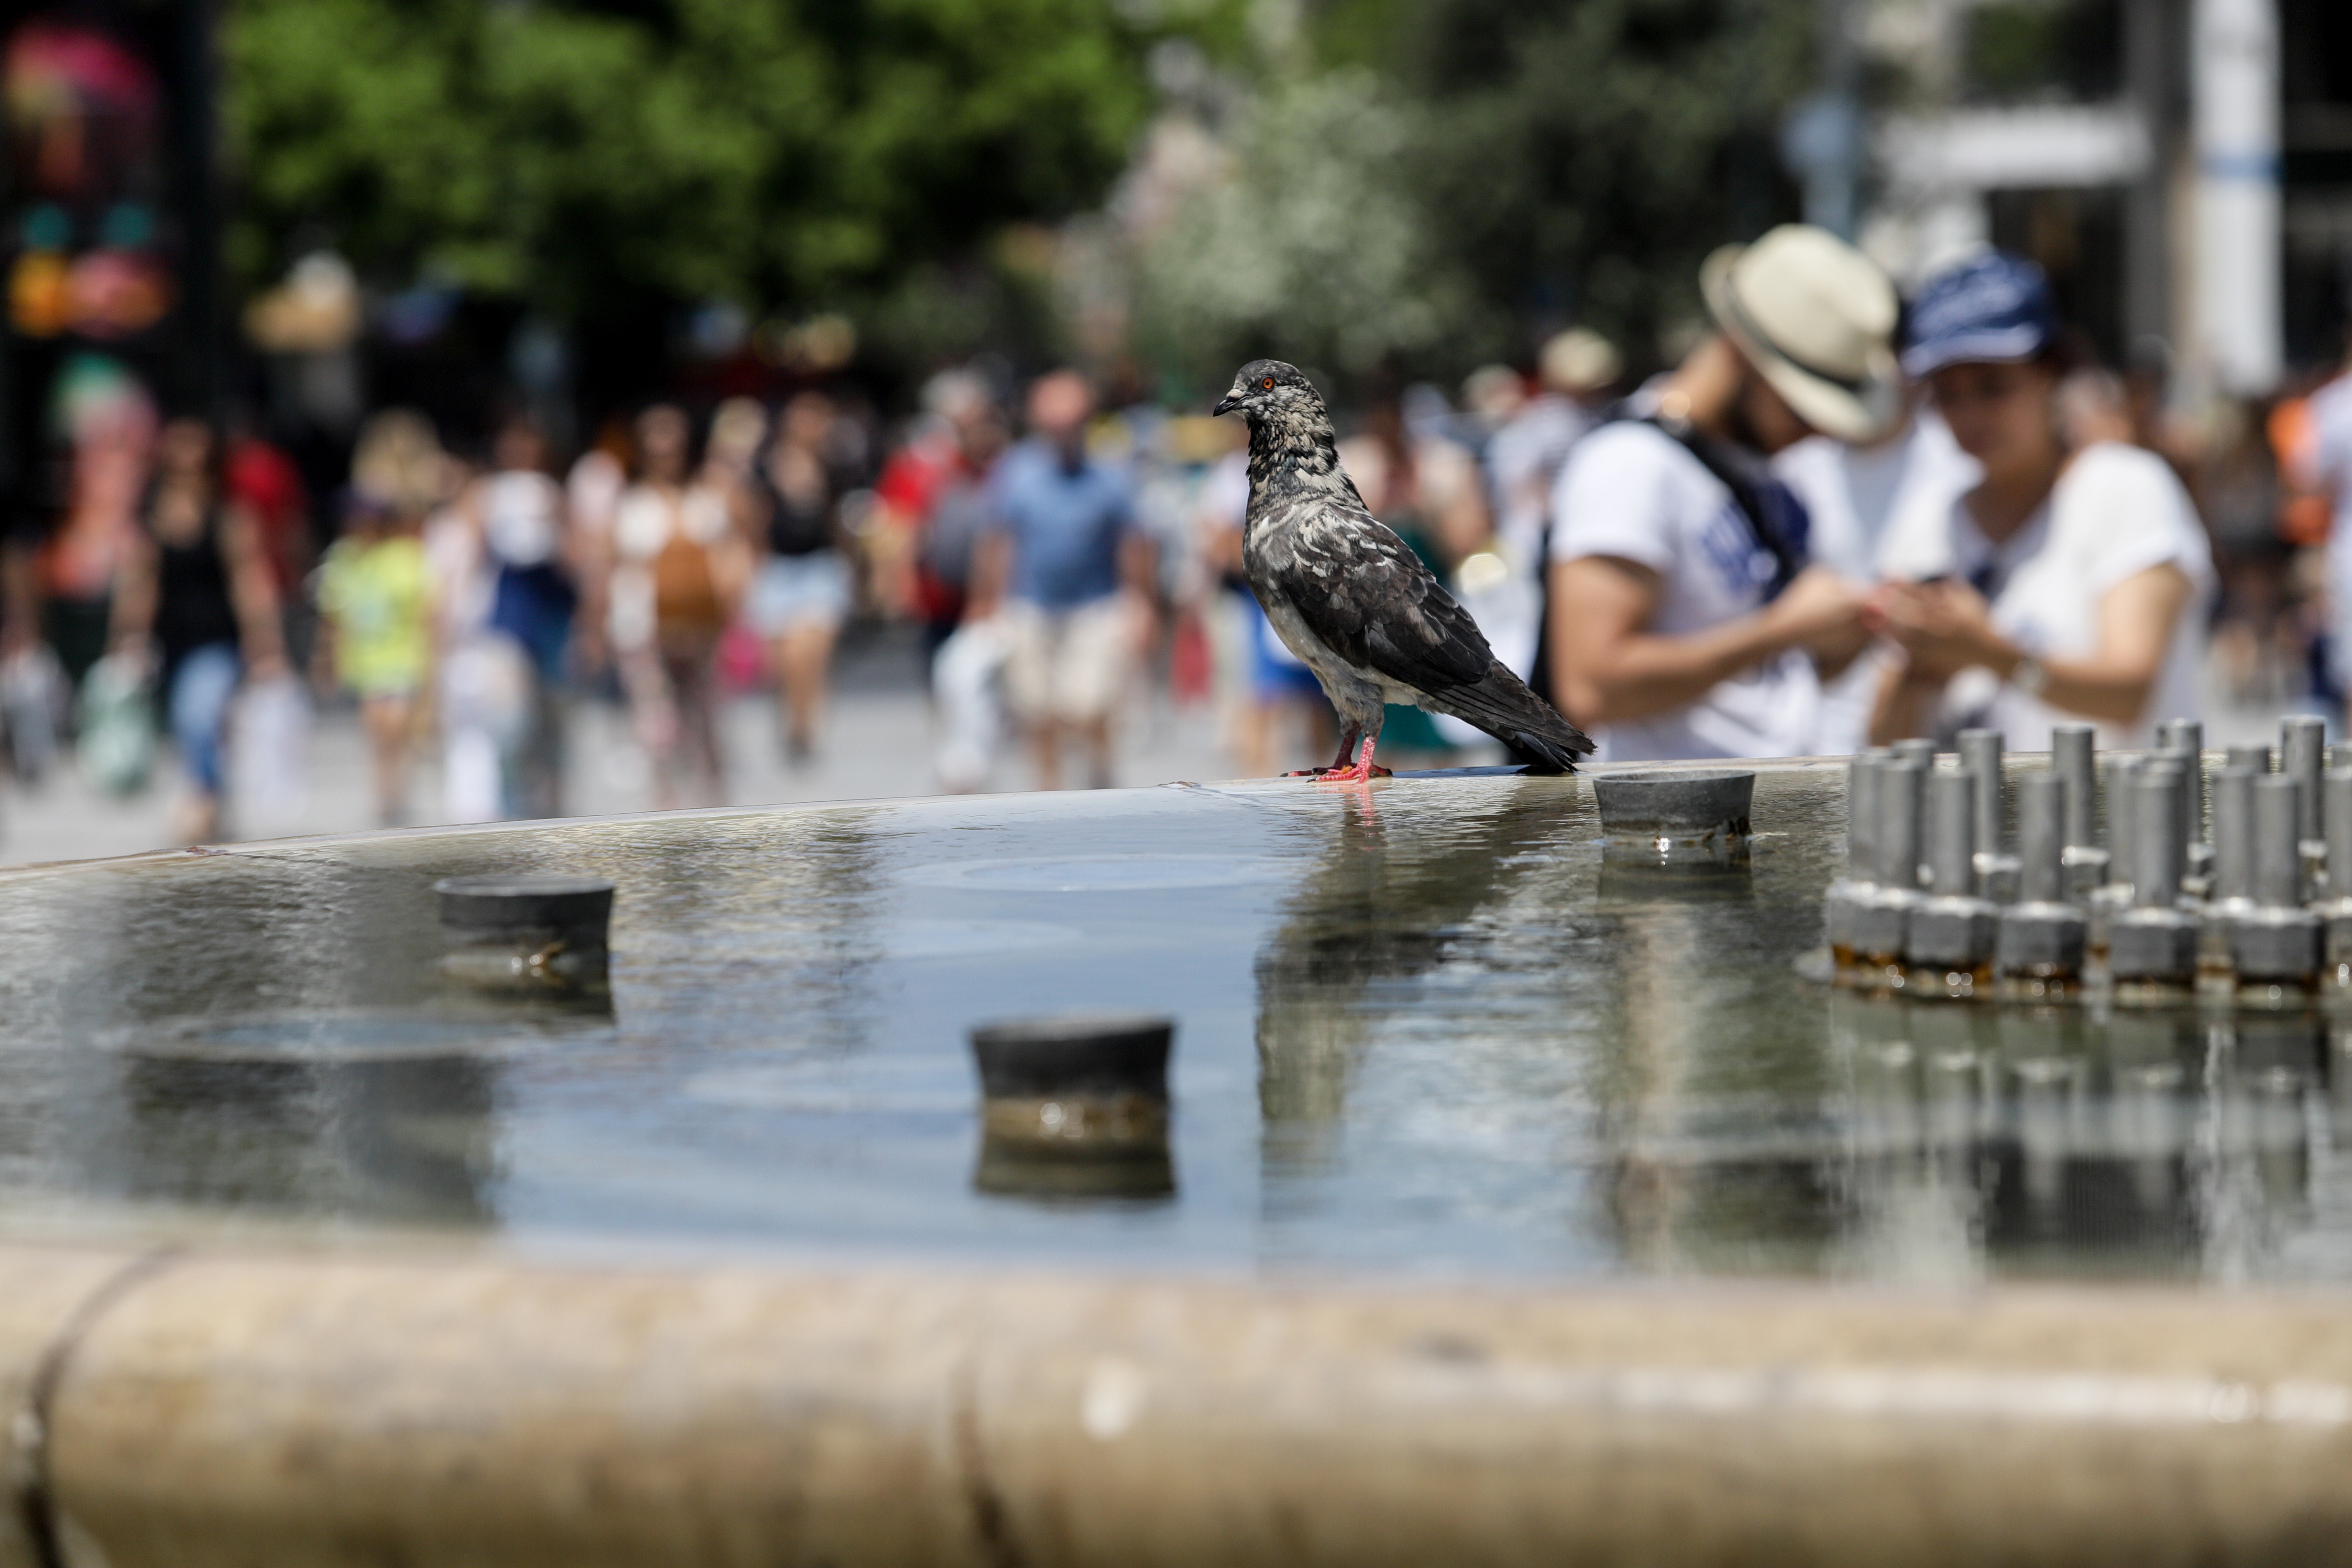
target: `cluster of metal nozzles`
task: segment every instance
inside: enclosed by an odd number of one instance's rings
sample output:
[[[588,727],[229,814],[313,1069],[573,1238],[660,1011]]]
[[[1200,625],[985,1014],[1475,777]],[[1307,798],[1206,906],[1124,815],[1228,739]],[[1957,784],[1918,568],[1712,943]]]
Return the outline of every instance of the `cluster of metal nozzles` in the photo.
[[[2176,720],[2161,727],[2158,750],[2098,757],[2090,725],[2058,726],[2048,767],[2004,779],[2002,736],[1988,730],[1963,732],[1956,758],[1939,758],[1931,742],[1907,742],[1855,756],[1849,775],[1848,871],[1827,893],[1827,931],[1840,984],[1945,996],[2064,997],[2087,985],[2110,986],[2118,999],[2204,990],[2262,1001],[2315,992],[2324,981],[2352,987],[2352,747],[2326,748],[2323,720],[2288,718],[2275,758],[2270,746],[2232,746],[2211,766],[2198,722]],[[2105,844],[2100,843],[2100,774],[2105,773]],[[2015,852],[2007,831],[2012,795]]]

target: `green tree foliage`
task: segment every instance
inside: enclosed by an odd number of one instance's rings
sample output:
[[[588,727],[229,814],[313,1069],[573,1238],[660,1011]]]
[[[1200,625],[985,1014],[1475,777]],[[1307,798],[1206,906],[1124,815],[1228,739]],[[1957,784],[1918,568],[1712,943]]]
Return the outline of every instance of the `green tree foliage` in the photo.
[[[1522,314],[1538,307],[1582,319],[1642,353],[1663,328],[1697,312],[1696,268],[1708,248],[1790,216],[1790,194],[1780,178],[1771,139],[1783,110],[1807,84],[1818,7],[1810,0],[1396,0],[1391,60],[1423,103],[1432,131],[1413,172],[1433,232],[1475,280],[1481,299]]]
[[[1227,175],[1197,193],[1147,246],[1139,277],[1139,326],[1154,360],[1200,385],[1230,375],[1232,365],[1263,352],[1354,377],[1380,366],[1444,358],[1444,341],[1479,313],[1460,269],[1432,234],[1411,182],[1399,177],[1427,129],[1427,116],[1364,70],[1350,68],[1279,86],[1259,96],[1236,131]]]
[[[1146,353],[1191,382],[1253,353],[1273,353],[1354,379],[1367,373],[1455,375],[1484,360],[1530,351],[1539,332],[1580,320],[1623,343],[1639,364],[1674,325],[1700,317],[1696,271],[1707,250],[1793,216],[1794,193],[1779,173],[1773,135],[1786,106],[1810,84],[1815,0],[1324,0],[1311,34],[1312,65],[1271,72],[1229,134],[1229,168],[1189,196],[1174,221],[1148,237],[1138,270],[1138,318]]]
[[[233,0],[225,28],[227,119],[242,182],[237,255],[250,276],[274,268],[311,237],[325,237],[377,276],[433,275],[489,293],[528,294],[537,309],[577,319],[616,291],[774,305],[888,289],[920,263],[971,247],[1008,220],[1074,211],[1099,198],[1150,107],[1141,56],[1150,39],[1098,0],[644,0],[633,5],[552,0]]]
[[[1997,0],[1971,7],[1962,17],[1961,86],[1965,96],[1979,100],[2001,101],[2049,98],[2085,100],[2112,96],[2123,86],[2124,0]]]

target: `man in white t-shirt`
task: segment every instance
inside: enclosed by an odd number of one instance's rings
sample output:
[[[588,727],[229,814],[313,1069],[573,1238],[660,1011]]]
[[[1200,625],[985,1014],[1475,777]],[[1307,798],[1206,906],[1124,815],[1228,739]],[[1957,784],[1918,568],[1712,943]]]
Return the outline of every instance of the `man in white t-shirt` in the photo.
[[[1633,417],[1597,428],[1572,450],[1555,491],[1547,637],[1550,695],[1564,712],[1598,737],[1603,760],[1785,756],[1814,752],[1820,727],[1820,671],[1839,671],[1862,649],[1864,585],[1807,561],[1806,513],[1764,462],[1813,433],[1862,441],[1885,429],[1896,412],[1898,377],[1891,346],[1898,303],[1885,275],[1853,247],[1820,228],[1793,225],[1775,229],[1751,247],[1726,247],[1706,260],[1700,283],[1717,330],[1667,379],[1635,400]]]

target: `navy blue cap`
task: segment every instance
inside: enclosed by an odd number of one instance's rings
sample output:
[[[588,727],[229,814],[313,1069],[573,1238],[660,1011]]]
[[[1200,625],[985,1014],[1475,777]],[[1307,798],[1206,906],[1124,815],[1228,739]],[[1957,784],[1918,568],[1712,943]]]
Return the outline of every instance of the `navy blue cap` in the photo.
[[[1990,249],[1936,276],[1923,287],[1908,312],[1906,343],[1900,361],[1906,374],[1916,379],[1949,364],[1966,363],[2019,363],[2037,357],[2057,341],[2061,330],[2048,282],[2041,268],[2030,259]]]

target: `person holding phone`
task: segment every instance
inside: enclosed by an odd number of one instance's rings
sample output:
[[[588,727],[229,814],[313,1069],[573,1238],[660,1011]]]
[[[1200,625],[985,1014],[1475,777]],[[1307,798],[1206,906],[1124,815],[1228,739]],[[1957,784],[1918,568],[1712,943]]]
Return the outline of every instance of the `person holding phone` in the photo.
[[[1981,465],[1981,480],[1949,503],[1922,508],[1895,521],[1881,562],[1890,579],[1874,594],[1864,618],[1901,650],[1887,674],[1871,725],[1874,742],[1927,735],[1948,742],[1965,727],[1998,729],[2015,751],[2046,751],[2054,722],[2088,720],[2096,724],[2100,747],[2147,747],[2158,720],[2197,716],[2207,609],[2216,583],[2209,543],[2187,490],[2160,456],[2109,438],[2069,447],[2059,394],[2070,363],[2047,280],[2031,260],[1989,250],[1930,279],[1913,306],[1904,368],[1921,380],[1959,447]]]

